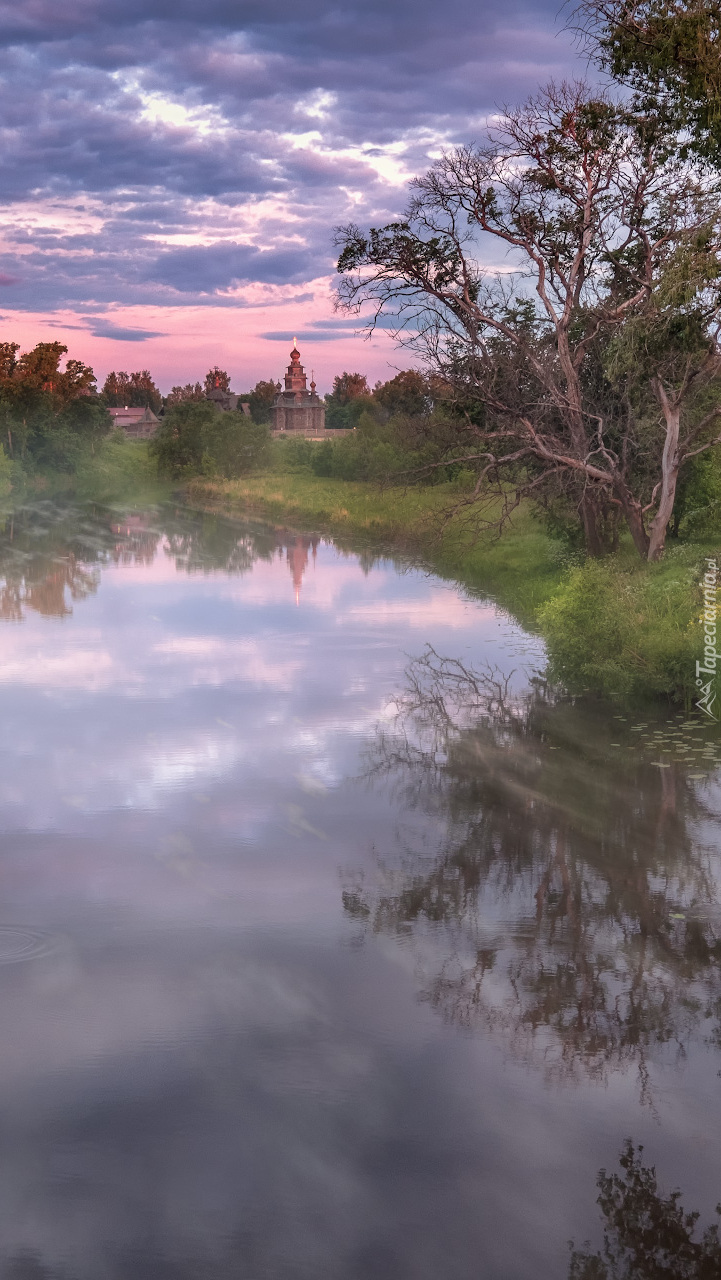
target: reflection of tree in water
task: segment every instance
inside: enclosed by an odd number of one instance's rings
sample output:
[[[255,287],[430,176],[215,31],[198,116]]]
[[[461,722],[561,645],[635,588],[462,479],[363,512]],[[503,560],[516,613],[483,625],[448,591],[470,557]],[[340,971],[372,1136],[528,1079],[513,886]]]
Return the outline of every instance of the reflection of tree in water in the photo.
[[[287,561],[293,585],[297,593],[310,552],[315,553],[319,538],[265,525],[246,526],[217,515],[169,507],[139,512],[58,504],[50,501],[26,505],[0,521],[0,619],[21,621],[28,609],[49,616],[64,617],[72,612],[72,604],[97,591],[103,565],[151,564],[161,548],[174,560],[179,572],[247,574],[258,560],[270,561],[278,555]]]
[[[182,511],[176,514],[177,527],[166,517],[166,553],[174,559],[177,567],[191,573],[208,573],[220,570],[229,574],[241,574],[249,572],[257,560],[271,561],[276,557],[284,557],[287,563],[297,600],[310,554],[315,555],[320,539],[317,535],[306,534],[270,525],[249,525],[239,529],[238,525],[221,516],[211,513]]]
[[[229,574],[243,574],[249,572],[258,559],[270,560],[275,552],[276,544],[273,531],[262,527],[248,529],[218,515],[179,508],[164,513],[163,526],[166,554],[174,559],[177,568],[189,573],[208,573],[220,571]]]
[[[72,612],[71,604],[97,592],[102,566],[111,563],[151,563],[162,533],[149,514],[119,512],[91,506],[83,507],[47,501],[27,505],[4,517],[0,526],[0,618],[20,622],[28,609],[47,616],[64,617]]]
[[[65,616],[71,612],[70,601],[80,600],[96,591],[99,581],[98,563],[107,552],[111,540],[106,538],[106,547],[99,546],[95,530],[89,530],[87,522],[79,525],[76,513],[65,510],[61,513],[51,502],[25,507],[5,517],[0,528],[0,617],[19,622],[29,608],[46,616]]]
[[[717,1223],[709,1226],[697,1240],[696,1229],[699,1216],[697,1212],[686,1213],[681,1205],[679,1190],[665,1196],[659,1189],[654,1167],[645,1166],[641,1159],[643,1147],[637,1149],[628,1140],[620,1158],[622,1173],[609,1174],[602,1168],[596,1181],[599,1191],[598,1201],[604,1220],[604,1240],[602,1250],[592,1252],[588,1245],[572,1252],[568,1280],[717,1280],[721,1273],[721,1245]]]
[[[111,558],[114,564],[137,564],[148,565],[153,563],[162,534],[159,529],[154,526],[153,513],[141,514],[135,512],[123,513],[115,515],[110,526],[116,540],[111,552]]]
[[[20,622],[28,609],[49,616],[64,617],[72,612],[72,604],[97,591],[102,565],[150,565],[161,550],[173,559],[178,570],[192,574],[218,572],[237,576],[250,572],[258,560],[269,562],[278,557],[286,562],[296,601],[311,557],[315,558],[319,536],[260,523],[236,522],[220,514],[167,505],[140,511],[91,505],[83,506],[47,500],[29,504],[0,519],[0,618]],[[361,568],[367,573],[379,557],[369,551],[359,557]]]
[[[656,768],[657,750],[611,751],[609,719],[555,696],[538,681],[527,696],[513,698],[507,682],[440,658],[431,649],[411,665],[393,729],[380,732],[368,762],[367,777],[388,781],[409,807],[438,822],[440,834],[430,856],[406,848],[393,866],[384,866],[374,887],[359,881],[344,893],[345,909],[363,929],[411,935],[417,947],[425,999],[458,1026],[493,1028],[525,1060],[540,1060],[551,1074],[585,1073],[603,1079],[611,1069],[634,1064],[646,1089],[648,1050],[668,1041],[682,1054],[692,1032],[711,1029],[711,1014],[719,1012],[720,923],[712,854],[697,837],[701,822],[712,819],[684,765]]]

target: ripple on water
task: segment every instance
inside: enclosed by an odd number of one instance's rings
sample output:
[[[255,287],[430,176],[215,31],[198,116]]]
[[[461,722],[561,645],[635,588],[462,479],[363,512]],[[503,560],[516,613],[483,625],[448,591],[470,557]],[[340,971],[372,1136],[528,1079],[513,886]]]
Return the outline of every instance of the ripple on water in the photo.
[[[0,965],[22,962],[47,956],[56,948],[57,939],[41,930],[30,927],[0,924]]]

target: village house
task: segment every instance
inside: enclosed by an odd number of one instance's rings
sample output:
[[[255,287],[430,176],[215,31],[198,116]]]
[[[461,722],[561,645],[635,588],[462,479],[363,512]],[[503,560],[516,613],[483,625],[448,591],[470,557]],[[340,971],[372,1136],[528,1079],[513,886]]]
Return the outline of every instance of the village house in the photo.
[[[123,429],[128,436],[139,438],[147,438],[153,435],[159,424],[159,418],[147,407],[127,407],[119,408],[113,407],[108,410],[114,425]]]

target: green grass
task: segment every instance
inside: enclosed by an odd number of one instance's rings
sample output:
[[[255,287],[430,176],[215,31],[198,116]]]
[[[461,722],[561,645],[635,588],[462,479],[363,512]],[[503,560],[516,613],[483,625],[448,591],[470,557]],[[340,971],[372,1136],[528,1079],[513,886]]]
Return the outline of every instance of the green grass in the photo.
[[[159,479],[155,460],[149,458],[147,441],[129,439],[120,432],[114,432],[92,445],[86,444],[74,459],[72,468],[60,470],[47,467],[34,469],[17,462],[10,462],[0,447],[0,498],[9,508],[26,497],[42,495],[108,501],[131,499],[135,502],[157,499],[158,494],[171,492],[169,481]]]
[[[379,488],[370,484],[318,478],[301,471],[294,473],[266,472],[231,481],[193,480],[188,487],[188,496],[195,504],[237,513],[256,513],[271,520],[322,532],[379,550],[406,555],[474,591],[491,596],[527,628],[541,634],[547,643],[551,671],[571,688],[623,699],[665,698],[689,705],[695,693],[695,662],[703,651],[700,580],[706,555],[721,559],[721,541],[670,543],[665,559],[658,565],[643,564],[629,545],[603,562],[580,562],[545,531],[529,509],[521,507],[500,539],[486,531],[478,535],[458,518],[452,519],[439,534],[440,519],[456,495],[451,485],[411,489]]]
[[[546,640],[553,672],[567,684],[613,696],[664,696],[689,704],[695,692],[695,662],[703,656],[700,583],[705,555],[719,556],[717,547],[691,543],[671,544],[662,563],[647,566],[624,555],[601,562],[588,562],[570,572],[538,612],[539,627]]]
[[[155,461],[149,457],[147,441],[129,439],[118,432],[114,432],[98,444],[93,453],[87,452],[80,461],[71,480],[72,492],[81,498],[91,498],[98,501],[107,501],[132,497],[133,501],[140,502],[147,496],[156,495],[159,489],[170,491],[170,482],[159,480]]]

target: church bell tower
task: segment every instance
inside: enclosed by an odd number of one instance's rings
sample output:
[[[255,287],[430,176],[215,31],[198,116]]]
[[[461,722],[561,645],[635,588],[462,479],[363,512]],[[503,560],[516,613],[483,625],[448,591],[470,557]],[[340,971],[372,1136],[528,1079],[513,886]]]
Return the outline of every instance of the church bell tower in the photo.
[[[325,430],[325,407],[316,393],[316,386],[313,380],[307,387],[307,376],[304,368],[300,361],[300,354],[294,337],[290,360],[284,378],[284,390],[279,389],[274,401],[272,413],[274,431],[285,432],[301,432],[305,435],[323,434]]]

